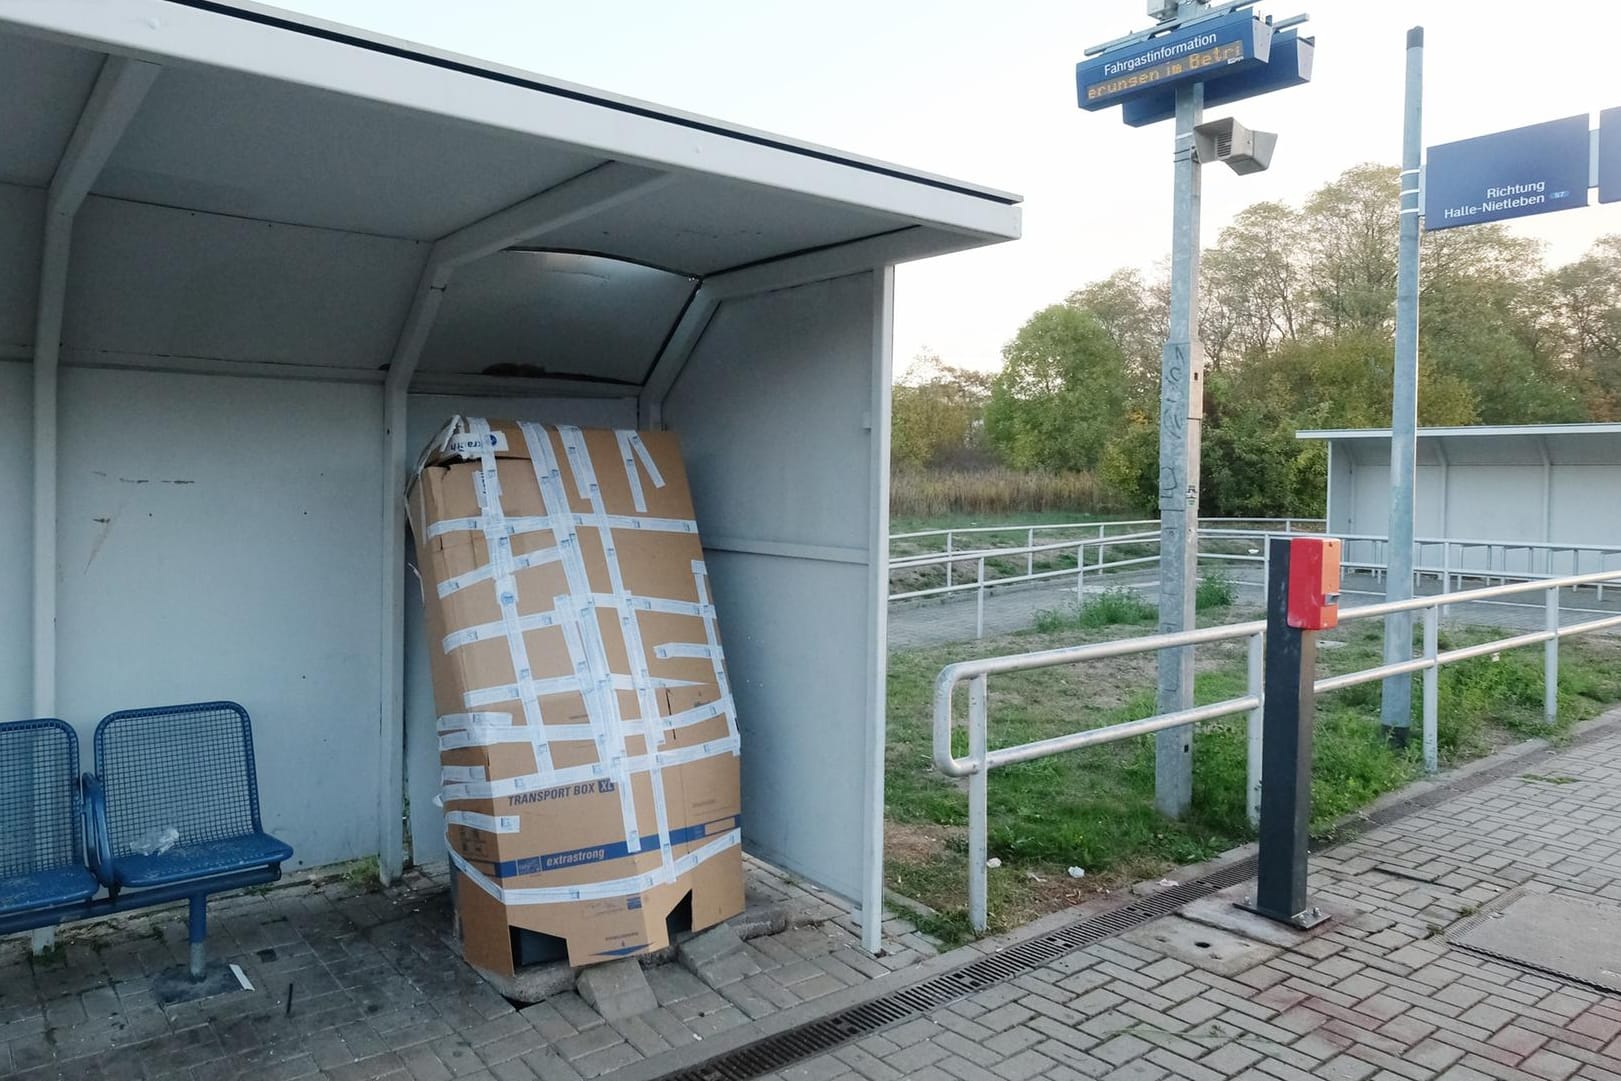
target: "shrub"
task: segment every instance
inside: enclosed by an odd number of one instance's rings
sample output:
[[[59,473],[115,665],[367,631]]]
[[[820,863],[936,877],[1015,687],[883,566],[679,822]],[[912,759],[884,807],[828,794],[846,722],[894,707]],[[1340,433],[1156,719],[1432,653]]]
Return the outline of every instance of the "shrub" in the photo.
[[[1224,574],[1218,572],[1209,574],[1199,579],[1196,592],[1196,607],[1198,611],[1229,606],[1233,603],[1235,594],[1232,581]]]

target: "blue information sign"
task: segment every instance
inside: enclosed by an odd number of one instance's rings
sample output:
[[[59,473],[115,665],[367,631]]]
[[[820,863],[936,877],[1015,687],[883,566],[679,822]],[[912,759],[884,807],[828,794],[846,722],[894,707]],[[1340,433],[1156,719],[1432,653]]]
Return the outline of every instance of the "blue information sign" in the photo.
[[[1584,114],[1428,148],[1426,164],[1424,209],[1426,229],[1431,231],[1587,206],[1590,169],[1588,116]]]
[[[1600,114],[1598,158],[1598,202],[1603,203],[1621,201],[1621,108],[1604,109]]]
[[[1223,76],[1205,84],[1205,106],[1210,107],[1231,103],[1276,90],[1304,84],[1311,81],[1315,38],[1301,38],[1292,28],[1275,33],[1270,46],[1270,58],[1266,64]],[[1173,118],[1175,109],[1175,94],[1173,89],[1155,90],[1151,93],[1131,98],[1122,104],[1122,119],[1130,126],[1144,126]]]
[[[1082,109],[1097,110],[1111,107],[1145,94],[1155,93],[1184,80],[1215,80],[1267,65],[1273,33],[1270,26],[1246,11],[1205,20],[1174,32],[1112,51],[1076,66],[1078,103]]]

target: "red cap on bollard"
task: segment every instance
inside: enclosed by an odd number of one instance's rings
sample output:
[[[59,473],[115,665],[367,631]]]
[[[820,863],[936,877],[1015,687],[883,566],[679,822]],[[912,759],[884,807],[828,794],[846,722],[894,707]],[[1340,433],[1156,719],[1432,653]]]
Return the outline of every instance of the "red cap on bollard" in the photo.
[[[1289,576],[1287,612],[1288,625],[1297,629],[1322,630],[1337,627],[1341,577],[1341,540],[1318,537],[1296,537],[1290,543]]]

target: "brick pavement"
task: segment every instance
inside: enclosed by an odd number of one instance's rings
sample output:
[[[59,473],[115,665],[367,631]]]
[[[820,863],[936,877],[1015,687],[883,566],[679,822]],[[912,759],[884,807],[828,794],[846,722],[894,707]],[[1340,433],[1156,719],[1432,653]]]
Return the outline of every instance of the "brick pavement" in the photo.
[[[63,928],[55,955],[31,958],[27,934],[0,939],[0,1077],[76,1081],[200,1081],[314,1078],[403,1081],[575,1081],[604,1073],[846,989],[933,955],[933,947],[902,920],[889,922],[888,956],[877,960],[862,951],[850,911],[752,859],[747,876],[751,902],[789,905],[800,925],[749,942],[709,984],[677,963],[654,966],[646,973],[661,1008],[627,1020],[606,1022],[575,992],[520,1009],[496,993],[460,961],[449,941],[450,910],[443,876],[418,871],[399,887],[372,892],[338,878],[310,878],[267,892],[218,898],[210,906],[210,959],[240,964],[256,989],[164,1008],[152,995],[151,976],[186,959],[185,907],[156,910]]]
[[[1595,738],[1315,855],[1314,899],[1348,913],[1321,935],[1289,946],[1260,946],[1251,961],[1222,969],[1173,957],[1151,923],[775,1074],[764,1081],[1023,1081],[1028,1078],[1249,1079],[1621,1081],[1621,998],[1456,949],[1446,931],[1520,886],[1557,889],[1621,904],[1621,718],[1613,717]],[[752,942],[711,986],[676,964],[649,971],[659,1010],[608,1023],[572,992],[533,1007],[515,1008],[460,964],[443,936],[449,919],[442,883],[422,875],[401,889],[368,893],[335,881],[222,900],[212,908],[214,956],[241,962],[258,990],[164,1009],[151,997],[150,975],[184,957],[184,910],[104,921],[67,934],[59,959],[31,960],[23,936],[0,941],[0,1076],[74,1079],[387,1078],[391,1081],[546,1081],[612,1075],[651,1077],[690,1062],[701,1040],[720,1048],[852,1001],[955,962],[952,955],[921,964],[929,949],[904,923],[891,923],[893,954],[876,960],[859,951],[850,915],[762,867],[752,869],[754,887],[796,899],[822,921]]]
[[[1288,948],[1268,947],[1249,968],[1222,976],[1153,948],[1155,924],[1065,956],[1052,964],[783,1071],[766,1081],[1013,1081],[1084,1078],[1293,1081],[1315,1078],[1349,1081],[1509,1081],[1621,1081],[1621,998],[1473,954],[1447,944],[1446,929],[1525,883],[1621,902],[1621,731],[1611,724],[1603,737],[1313,856],[1313,899],[1350,911],[1323,934]]]

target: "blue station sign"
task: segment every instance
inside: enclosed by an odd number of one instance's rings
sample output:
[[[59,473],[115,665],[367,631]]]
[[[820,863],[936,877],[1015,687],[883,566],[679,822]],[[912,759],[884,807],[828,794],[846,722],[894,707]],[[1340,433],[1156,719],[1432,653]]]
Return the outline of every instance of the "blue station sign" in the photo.
[[[1286,29],[1276,33],[1271,40],[1269,60],[1266,64],[1244,68],[1207,82],[1203,93],[1206,107],[1224,105],[1277,90],[1305,84],[1311,80],[1314,55],[1315,38],[1300,38],[1294,29]],[[1122,120],[1130,126],[1144,126],[1173,118],[1175,111],[1175,91],[1167,87],[1130,98],[1122,103]]]
[[[1272,27],[1246,11],[1206,20],[1078,64],[1076,70],[1078,104],[1084,109],[1096,111],[1159,92],[1187,80],[1215,81],[1268,65],[1273,35]]]
[[[1600,114],[1597,179],[1598,201],[1602,203],[1621,201],[1621,107],[1602,110]]]
[[[1587,206],[1590,171],[1590,140],[1587,114],[1583,114],[1429,148],[1426,161],[1424,209],[1425,227],[1429,231],[1508,219]]]

